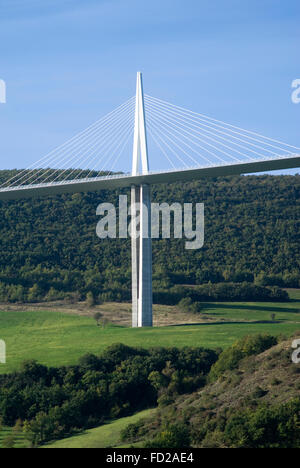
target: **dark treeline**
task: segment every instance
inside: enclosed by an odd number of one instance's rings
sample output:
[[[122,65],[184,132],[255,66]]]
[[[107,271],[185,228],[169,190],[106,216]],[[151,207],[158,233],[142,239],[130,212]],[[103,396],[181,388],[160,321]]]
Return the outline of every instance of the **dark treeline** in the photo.
[[[99,426],[106,419],[132,414],[136,411],[157,405],[162,389],[167,389],[170,394],[180,394],[193,391],[204,385],[207,375],[218,356],[218,352],[201,348],[190,348],[176,349],[154,348],[149,350],[128,347],[121,344],[115,344],[107,349],[101,356],[87,355],[82,358],[77,366],[54,368],[48,368],[33,361],[24,362],[20,371],[9,375],[0,376],[0,418],[4,425],[13,426],[17,421],[24,425],[24,429],[34,446],[50,440],[62,438],[79,430]]]
[[[266,287],[260,286],[250,283],[242,282],[244,283],[219,283],[215,284],[209,283],[191,288],[177,285],[169,288],[167,291],[162,290],[154,291],[153,299],[155,303],[169,305],[175,305],[186,298],[188,298],[195,303],[206,301],[270,301],[275,302],[280,301],[284,302],[289,300],[289,296],[287,292],[276,286],[272,287]]]
[[[153,201],[172,203],[176,202],[205,203],[205,246],[199,250],[185,250],[185,239],[153,240],[154,262],[153,286],[156,300],[162,300],[175,285],[196,285],[229,283],[279,287],[300,287],[299,260],[299,198],[300,176],[266,176],[237,176],[170,185],[154,186],[152,192]],[[99,240],[96,235],[96,208],[100,202],[110,202],[118,206],[118,192],[104,192],[57,196],[44,199],[0,202],[0,301],[23,301],[52,300],[68,297],[84,299],[89,291],[101,301],[130,300],[130,240]],[[223,298],[224,285],[214,290],[212,285],[208,297]],[[1,182],[13,175],[11,171],[0,171]],[[239,299],[238,286],[232,294]],[[123,194],[130,194],[124,189]]]

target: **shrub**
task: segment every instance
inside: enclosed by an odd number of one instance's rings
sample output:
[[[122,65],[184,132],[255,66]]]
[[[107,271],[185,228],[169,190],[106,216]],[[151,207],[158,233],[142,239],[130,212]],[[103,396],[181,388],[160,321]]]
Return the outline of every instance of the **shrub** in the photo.
[[[135,441],[139,438],[144,435],[145,432],[144,427],[144,422],[145,421],[141,420],[135,423],[131,424],[128,425],[128,426],[121,430],[120,436],[122,441],[134,442]]]
[[[189,430],[185,424],[181,423],[175,424],[170,424],[153,439],[145,443],[145,448],[181,448],[181,449],[190,447],[190,435]]]
[[[95,303],[95,299],[93,294],[91,291],[87,293],[86,300],[88,307],[94,307]]]
[[[94,319],[96,322],[98,327],[100,324],[100,322],[103,316],[101,312],[96,312],[94,315]]]
[[[296,399],[285,404],[272,407],[262,406],[253,412],[248,409],[242,412],[236,412],[229,420],[224,431],[225,439],[230,447],[252,448],[295,448],[300,446],[300,420],[299,416],[300,408],[300,399]]]
[[[275,337],[268,335],[254,335],[246,336],[241,339],[225,350],[221,353],[217,362],[213,365],[208,378],[212,381],[216,380],[219,377],[226,371],[235,369],[238,365],[241,360],[247,356],[256,355],[261,353],[268,349],[277,344],[277,340]]]

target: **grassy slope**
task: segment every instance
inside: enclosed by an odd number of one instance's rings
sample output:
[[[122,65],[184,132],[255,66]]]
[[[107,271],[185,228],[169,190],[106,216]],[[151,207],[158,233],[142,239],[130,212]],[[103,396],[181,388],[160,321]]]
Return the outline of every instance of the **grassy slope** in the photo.
[[[256,403],[264,403],[272,405],[283,404],[299,396],[300,384],[300,371],[299,366],[293,363],[291,357],[292,351],[290,338],[256,356],[248,357],[241,361],[237,369],[225,372],[216,382],[209,384],[202,389],[192,394],[179,396],[172,407],[173,411],[170,411],[170,407],[160,408],[158,413],[159,417],[154,424],[152,417],[144,424],[149,433],[145,439],[153,438],[160,429],[160,422],[166,417],[169,422],[174,422],[189,417],[190,426],[192,431],[200,428],[209,420],[213,420],[225,410],[244,409],[249,406],[251,400],[255,399]],[[258,395],[257,388],[263,390],[264,394]],[[195,446],[207,447],[204,443]],[[143,443],[140,439],[139,445]]]
[[[240,407],[246,399],[253,396],[258,386],[265,391],[265,395],[259,398],[260,401],[275,404],[284,403],[299,395],[300,385],[300,375],[298,367],[291,360],[291,339],[282,342],[261,354],[247,358],[241,362],[239,368],[232,371],[227,371],[217,382],[207,385],[204,389],[189,395],[183,395],[178,398],[175,405],[178,419],[184,414],[190,414],[191,425],[197,428],[203,424],[208,414],[212,416],[218,414],[222,409],[230,407]],[[130,417],[120,419],[114,422],[86,432],[81,435],[73,437],[50,444],[48,448],[98,448],[112,446],[119,446],[119,433],[126,425],[145,418],[150,421],[144,424],[149,427],[149,436],[154,435],[153,430],[153,420],[156,414],[155,410],[147,410]],[[141,446],[143,441],[126,444],[122,447]],[[158,410],[164,413],[169,413],[169,408]],[[157,429],[159,424],[154,424]]]
[[[58,441],[48,445],[42,448],[94,448],[117,447],[120,443],[120,431],[128,425],[134,423],[143,418],[151,417],[155,412],[154,408],[137,413],[133,416],[121,418],[97,428],[86,431],[82,434]]]
[[[126,345],[147,347],[158,346],[203,346],[211,348],[228,346],[243,335],[253,333],[290,334],[300,329],[300,296],[299,291],[292,291],[293,302],[287,303],[231,303],[207,304],[207,308],[204,312],[209,322],[182,326],[173,326],[154,328],[134,329],[117,326],[109,326],[103,330],[95,326],[94,318],[56,312],[42,311],[29,312],[11,311],[0,311],[0,338],[6,341],[7,349],[7,365],[0,364],[0,373],[6,373],[15,370],[24,359],[35,359],[44,364],[55,366],[75,364],[79,357],[88,352],[98,354],[105,348],[113,343],[122,342]],[[270,323],[270,312],[276,312],[276,323]]]
[[[237,370],[229,371],[225,372],[219,380],[210,384],[202,391],[192,394],[190,398],[180,398],[181,402],[178,406],[182,408],[192,405],[195,410],[202,407],[205,403],[211,397],[214,403],[216,412],[225,407],[237,407],[248,397],[253,397],[257,387],[262,388],[266,393],[265,395],[257,398],[262,402],[273,404],[281,404],[299,396],[300,384],[300,371],[299,366],[292,362],[291,356],[292,356],[291,340],[285,340],[272,348],[256,356],[252,356],[242,360]],[[300,332],[297,336],[300,337]]]
[[[22,433],[20,433],[16,435],[15,441],[14,448],[27,448],[29,444],[28,443],[24,438]],[[10,428],[4,427],[0,432],[0,448],[4,448],[2,446],[3,441],[9,436],[10,436],[13,431],[12,428]]]

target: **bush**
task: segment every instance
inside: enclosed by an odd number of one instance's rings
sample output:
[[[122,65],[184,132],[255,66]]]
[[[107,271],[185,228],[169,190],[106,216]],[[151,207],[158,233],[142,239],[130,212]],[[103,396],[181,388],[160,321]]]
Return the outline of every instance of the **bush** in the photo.
[[[94,307],[95,305],[95,300],[94,296],[92,292],[88,292],[86,298],[86,300],[88,307]]]
[[[120,436],[122,441],[134,442],[135,441],[139,438],[143,436],[145,432],[144,427],[144,422],[145,421],[141,420],[135,423],[131,424],[128,425],[128,426],[121,430]]]
[[[192,303],[199,303],[209,301],[262,301],[285,302],[289,300],[289,297],[287,292],[277,287],[267,288],[269,287],[260,286],[250,283],[245,282],[243,283],[209,283],[193,287],[174,286],[166,290],[154,290],[153,295],[153,302],[158,304],[169,305],[177,305],[181,304],[182,307],[188,307],[192,305]]]
[[[197,314],[201,313],[202,309],[202,304],[199,302],[193,302],[191,298],[187,297],[182,299],[181,299],[179,303],[178,304],[178,308],[187,313],[196,314]]]
[[[4,425],[13,426],[18,419],[25,421],[24,426],[33,446],[47,441],[65,437],[77,431],[102,424],[104,420],[113,417],[121,417],[155,405],[159,396],[166,398],[165,390],[172,392],[171,401],[173,402],[177,393],[203,383],[203,376],[207,376],[212,364],[218,359],[215,351],[202,348],[155,348],[149,349],[135,348],[116,343],[108,348],[99,356],[87,354],[80,359],[78,365],[56,368],[48,368],[33,361],[24,361],[20,371],[13,374],[0,375],[0,416]],[[138,429],[131,428],[131,436],[136,433]],[[171,431],[172,437],[179,433]]]
[[[80,294],[77,292],[70,292],[65,294],[64,301],[68,304],[73,304],[77,303],[80,299]]]
[[[103,317],[102,313],[100,312],[96,312],[94,315],[94,319],[96,322],[98,327],[100,324],[100,322]]]
[[[288,403],[272,407],[262,406],[255,411],[249,410],[238,412],[231,416],[226,425],[224,433],[225,439],[230,447],[253,448],[295,448],[300,446],[300,420],[299,416],[300,410],[300,399],[295,399]]]
[[[268,349],[277,344],[277,338],[269,335],[254,335],[246,336],[241,339],[225,350],[221,353],[217,362],[213,365],[209,374],[209,379],[212,381],[216,380],[219,377],[226,371],[235,369],[238,365],[241,360],[246,357],[252,355],[256,355],[261,353]]]
[[[185,424],[181,423],[175,424],[170,424],[153,439],[146,442],[145,444],[145,448],[178,448],[182,449],[190,447],[190,435],[189,430]]]

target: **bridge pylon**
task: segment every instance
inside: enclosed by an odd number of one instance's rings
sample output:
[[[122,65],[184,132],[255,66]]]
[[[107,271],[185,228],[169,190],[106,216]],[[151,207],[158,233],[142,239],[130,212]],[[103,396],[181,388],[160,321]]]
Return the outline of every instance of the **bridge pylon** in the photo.
[[[152,307],[152,251],[151,228],[151,203],[150,186],[146,184],[131,187],[131,209],[132,221],[131,225],[132,261],[132,327],[138,327],[153,326]],[[138,72],[137,77],[135,115],[135,123],[133,149],[132,174],[134,176],[141,174],[145,175],[149,173],[149,167],[146,124],[143,88],[142,73]]]

